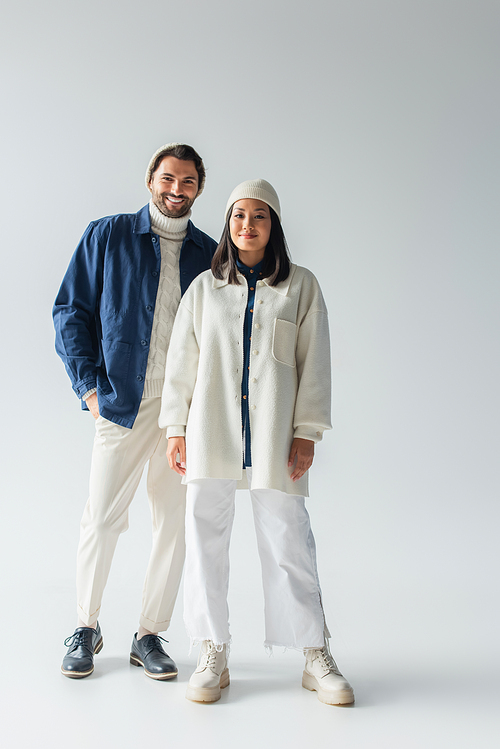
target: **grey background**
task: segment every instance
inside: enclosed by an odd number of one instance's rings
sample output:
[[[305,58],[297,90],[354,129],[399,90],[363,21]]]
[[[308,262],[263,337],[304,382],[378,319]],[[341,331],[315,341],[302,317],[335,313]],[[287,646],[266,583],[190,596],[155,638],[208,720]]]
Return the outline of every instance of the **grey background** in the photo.
[[[495,707],[498,699],[498,346],[499,4],[485,0],[280,2],[200,2],[32,0],[5,7],[1,19],[3,134],[1,142],[2,342],[2,599],[4,624],[0,678],[3,734],[9,747],[57,746],[136,746],[141,742],[174,740],[184,746],[298,746],[336,741],[342,747],[496,746]],[[188,654],[180,599],[168,638],[181,672],[177,683],[158,685],[127,665],[128,646],[137,621],[151,529],[143,486],[132,507],[130,531],[120,539],[101,618],[106,646],[93,677],[77,683],[58,674],[63,640],[74,627],[74,563],[79,520],[86,498],[93,425],[90,415],[81,413],[62,365],[54,353],[50,308],[71,254],[90,219],[139,208],[149,200],[142,177],[151,154],[163,143],[178,140],[194,144],[208,167],[207,187],[194,207],[194,223],[218,239],[228,194],[239,181],[260,176],[271,181],[281,197],[285,230],[294,260],[317,273],[330,311],[334,374],[334,429],[318,448],[309,506],[318,546],[319,568],[334,654],[357,692],[354,710],[329,709],[300,687],[302,657],[294,652],[265,657],[260,575],[247,497],[240,494],[232,548],[231,619],[233,635],[232,684],[217,707],[188,704],[183,693],[196,656]]]

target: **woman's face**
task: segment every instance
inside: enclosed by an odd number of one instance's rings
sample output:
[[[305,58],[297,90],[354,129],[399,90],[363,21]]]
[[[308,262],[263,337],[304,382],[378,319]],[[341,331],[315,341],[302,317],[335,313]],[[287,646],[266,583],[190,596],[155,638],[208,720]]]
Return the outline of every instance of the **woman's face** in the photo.
[[[269,206],[262,201],[254,199],[243,199],[235,202],[232,208],[229,226],[232,240],[238,249],[240,253],[253,253],[263,256],[255,261],[262,259],[271,233],[271,218]]]

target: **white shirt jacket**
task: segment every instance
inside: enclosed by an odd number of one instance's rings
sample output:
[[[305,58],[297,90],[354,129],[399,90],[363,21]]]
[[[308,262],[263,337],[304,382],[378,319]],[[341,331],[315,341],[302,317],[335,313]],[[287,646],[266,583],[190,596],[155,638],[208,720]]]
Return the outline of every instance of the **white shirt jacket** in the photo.
[[[331,368],[327,309],[317,279],[305,268],[292,264],[288,278],[273,287],[265,279],[256,281],[249,373],[249,401],[252,465],[251,489],[271,488],[293,495],[308,496],[308,473],[294,483],[290,478],[291,470],[287,464],[293,437],[319,442],[324,430],[331,428]],[[243,359],[243,328],[247,298],[247,284],[243,275],[238,275],[240,286],[216,279],[209,270],[195,278],[183,297],[176,316],[168,352],[159,425],[167,428],[167,437],[186,435],[186,482],[203,478],[222,478],[240,480],[239,489],[246,486],[242,447],[241,394]]]

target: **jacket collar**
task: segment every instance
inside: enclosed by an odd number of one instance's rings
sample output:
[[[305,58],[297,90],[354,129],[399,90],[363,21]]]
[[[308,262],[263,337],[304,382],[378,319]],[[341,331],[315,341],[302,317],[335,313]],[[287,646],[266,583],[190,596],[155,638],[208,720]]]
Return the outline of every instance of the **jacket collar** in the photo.
[[[272,286],[269,284],[267,279],[262,279],[264,284],[274,291],[284,296],[287,296],[291,282],[297,266],[291,262],[290,267],[290,272],[287,278],[276,286]],[[228,279],[227,276],[222,279],[216,279],[214,276],[212,286],[214,288],[219,288],[228,285]],[[245,280],[246,280],[243,274],[239,273],[238,276]]]
[[[137,234],[141,234],[152,233],[151,226],[151,221],[149,207],[149,202],[135,214],[133,231]],[[203,244],[201,232],[190,220],[187,226],[186,240],[190,240],[199,246],[203,248]]]

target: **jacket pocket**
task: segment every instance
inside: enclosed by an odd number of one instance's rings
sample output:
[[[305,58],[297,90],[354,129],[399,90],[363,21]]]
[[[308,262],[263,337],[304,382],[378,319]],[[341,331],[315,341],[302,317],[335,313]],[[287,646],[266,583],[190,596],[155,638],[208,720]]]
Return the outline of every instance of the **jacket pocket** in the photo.
[[[291,367],[296,367],[295,356],[295,350],[297,327],[294,323],[280,319],[275,319],[273,337],[272,353],[274,358],[278,361]]]
[[[101,340],[104,363],[105,377],[101,383],[101,393],[112,403],[116,405],[120,405],[124,402],[126,393],[126,385],[128,376],[132,345],[124,342],[109,340]]]

